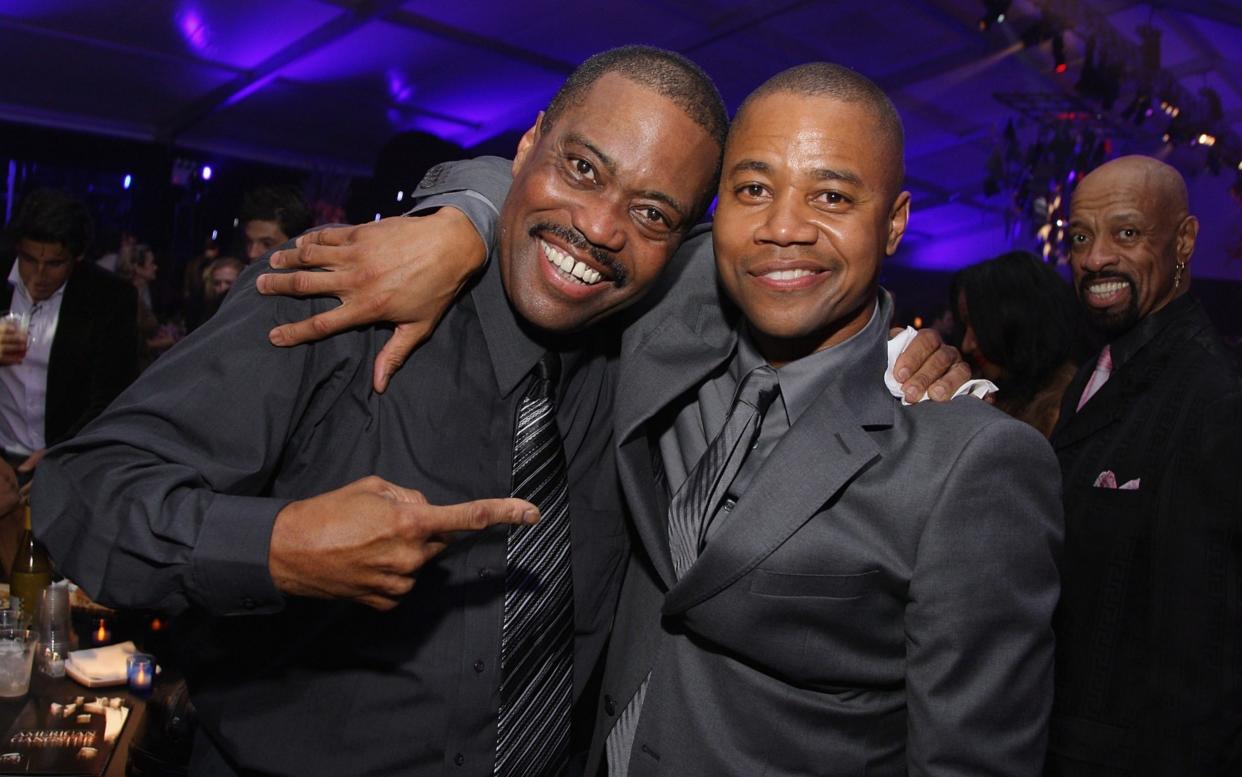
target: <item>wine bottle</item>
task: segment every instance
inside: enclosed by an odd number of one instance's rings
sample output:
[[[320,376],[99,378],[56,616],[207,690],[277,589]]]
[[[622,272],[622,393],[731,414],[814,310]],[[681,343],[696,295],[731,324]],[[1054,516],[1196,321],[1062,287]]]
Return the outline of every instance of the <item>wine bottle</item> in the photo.
[[[46,550],[35,540],[32,530],[31,509],[28,503],[24,509],[24,517],[23,530],[18,543],[16,556],[11,566],[10,583],[10,597],[19,597],[22,610],[31,620],[32,624],[37,623],[37,612],[41,603],[43,590],[51,583],[52,569]]]

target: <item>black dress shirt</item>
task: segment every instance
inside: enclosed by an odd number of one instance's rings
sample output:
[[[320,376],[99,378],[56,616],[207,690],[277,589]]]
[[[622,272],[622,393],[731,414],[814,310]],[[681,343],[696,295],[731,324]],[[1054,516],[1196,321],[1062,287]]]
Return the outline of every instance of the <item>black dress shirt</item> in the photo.
[[[271,326],[329,308],[331,302],[259,297],[253,286],[259,267],[244,274],[218,314],[157,363],[82,435],[48,454],[35,481],[36,530],[62,572],[106,605],[180,610],[190,691],[215,751],[203,771],[300,775],[491,775],[495,748],[506,528],[498,527],[459,539],[418,574],[416,587],[396,609],[381,613],[353,603],[284,598],[273,586],[266,562],[274,516],[289,501],[322,493],[372,474],[421,491],[435,504],[510,494],[513,426],[517,405],[545,348],[514,319],[494,262],[379,396],[370,387],[374,357],[389,335],[384,327],[358,329],[313,345],[278,350],[266,342]],[[625,542],[611,447],[612,363],[598,343],[564,352],[557,418],[568,459],[575,604],[575,699],[581,695],[611,622]]]

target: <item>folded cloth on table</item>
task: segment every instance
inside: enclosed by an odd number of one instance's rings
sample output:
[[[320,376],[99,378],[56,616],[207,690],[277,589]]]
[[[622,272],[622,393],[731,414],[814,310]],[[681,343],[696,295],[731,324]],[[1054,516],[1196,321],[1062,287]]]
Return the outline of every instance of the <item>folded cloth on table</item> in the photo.
[[[84,685],[91,687],[125,683],[127,679],[127,657],[139,651],[131,640],[105,647],[73,651],[69,652],[65,665],[67,673]]]
[[[888,364],[884,377],[887,388],[894,397],[901,398],[903,405],[909,405],[901,390],[901,383],[893,376],[893,370],[896,360],[918,333],[911,327],[906,327],[903,331],[888,341],[887,348]],[[953,398],[968,395],[981,399],[991,393],[998,391],[997,386],[989,380],[983,379],[973,379],[965,382],[953,393]],[[929,397],[925,391],[919,402],[924,401]]]

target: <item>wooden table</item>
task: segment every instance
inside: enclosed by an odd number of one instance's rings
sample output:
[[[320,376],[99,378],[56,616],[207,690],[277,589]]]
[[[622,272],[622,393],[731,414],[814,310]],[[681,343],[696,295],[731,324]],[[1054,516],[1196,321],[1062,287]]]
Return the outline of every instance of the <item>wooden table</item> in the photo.
[[[27,696],[16,698],[0,698],[0,736],[4,735],[30,699],[34,699],[44,705],[84,696],[88,701],[96,697],[124,697],[130,708],[130,713],[105,772],[105,777],[124,777],[129,746],[145,713],[145,700],[128,692],[124,684],[108,687],[88,688],[79,684],[68,677],[51,678],[39,672],[36,667],[32,677],[30,691]]]

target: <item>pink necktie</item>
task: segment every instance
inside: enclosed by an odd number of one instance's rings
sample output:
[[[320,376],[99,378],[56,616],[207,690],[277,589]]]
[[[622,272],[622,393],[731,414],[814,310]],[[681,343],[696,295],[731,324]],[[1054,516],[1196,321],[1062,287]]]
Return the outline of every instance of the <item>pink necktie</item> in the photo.
[[[1078,402],[1077,409],[1081,410],[1091,397],[1106,383],[1110,376],[1113,368],[1110,346],[1105,345],[1099,356],[1094,370]]]

